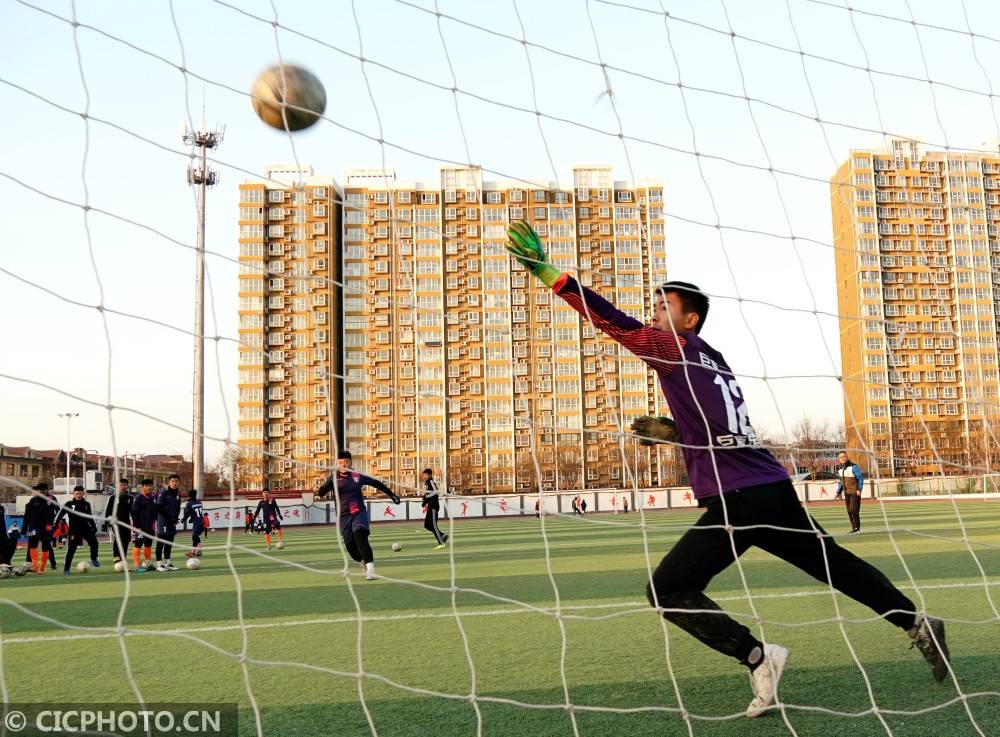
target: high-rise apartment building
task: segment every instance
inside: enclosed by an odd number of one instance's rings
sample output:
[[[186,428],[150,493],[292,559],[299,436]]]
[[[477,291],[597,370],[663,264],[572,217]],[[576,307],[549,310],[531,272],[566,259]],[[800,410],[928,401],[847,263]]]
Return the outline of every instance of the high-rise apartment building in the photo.
[[[341,424],[340,392],[341,356],[339,350],[340,316],[339,199],[338,184],[331,178],[315,177],[311,168],[276,166],[266,168],[267,179],[246,181],[240,185],[239,252],[239,442],[242,452],[237,481],[241,487],[268,484],[277,488],[313,488],[328,472],[335,443]]]
[[[342,258],[343,300],[336,286],[328,296],[342,309],[343,333],[332,333],[332,349],[343,362],[343,424],[337,439],[354,453],[356,467],[415,489],[420,470],[428,466],[455,493],[509,493],[537,488],[615,488],[633,484],[625,465],[636,471],[640,487],[672,479],[674,454],[667,448],[652,452],[618,436],[619,421],[627,429],[632,417],[664,411],[659,389],[645,365],[602,336],[509,257],[504,247],[508,223],[524,218],[538,230],[555,265],[569,271],[641,321],[649,320],[651,294],[667,273],[661,181],[615,182],[610,167],[574,168],[573,184],[484,181],[478,168],[443,167],[438,182],[399,181],[391,170],[349,170],[343,183],[341,240],[330,247]],[[293,465],[284,476],[272,475],[272,486],[312,485],[317,477],[299,477]],[[285,390],[298,391],[298,373]]]
[[[997,341],[1000,288],[1000,156],[958,152],[923,152],[913,140],[893,139],[887,151],[852,151],[833,177],[831,188],[847,443],[860,460],[877,461],[881,474],[901,475],[980,472],[996,467],[1000,429]],[[866,459],[861,447],[872,451]]]

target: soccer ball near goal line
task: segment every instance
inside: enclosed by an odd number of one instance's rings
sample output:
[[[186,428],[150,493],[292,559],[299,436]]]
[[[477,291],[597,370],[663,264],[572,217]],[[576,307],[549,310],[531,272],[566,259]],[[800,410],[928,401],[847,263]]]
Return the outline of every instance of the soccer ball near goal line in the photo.
[[[76,568],[79,573],[85,573],[89,572],[90,568],[90,564],[85,561],[82,561],[77,564]]]
[[[281,131],[298,131],[309,127],[318,121],[326,107],[326,93],[322,84],[316,76],[304,68],[288,64],[269,67],[258,76],[251,89],[253,108],[260,119],[269,126]]]
[[[402,550],[402,545],[398,542],[393,542],[391,548],[394,552],[398,552]]]
[[[200,559],[196,557],[192,557],[187,561],[186,565],[187,569],[192,571],[200,569],[201,565]]]
[[[124,573],[127,569],[127,565],[124,561],[120,560],[114,563],[114,571],[118,573]]]
[[[284,548],[284,542],[279,540],[276,544],[276,549],[280,550]]]

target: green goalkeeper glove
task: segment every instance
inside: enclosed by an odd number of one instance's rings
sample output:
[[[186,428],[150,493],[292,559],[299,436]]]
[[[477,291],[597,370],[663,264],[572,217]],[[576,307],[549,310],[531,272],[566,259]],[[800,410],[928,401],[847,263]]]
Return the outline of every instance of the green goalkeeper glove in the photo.
[[[506,248],[522,265],[549,287],[553,285],[562,272],[549,263],[538,234],[526,221],[516,221],[509,226],[507,231],[508,239]]]
[[[661,417],[644,416],[635,419],[631,425],[631,431],[634,435],[639,436],[639,445],[650,446],[666,442],[677,442],[680,438],[675,424],[672,419]]]

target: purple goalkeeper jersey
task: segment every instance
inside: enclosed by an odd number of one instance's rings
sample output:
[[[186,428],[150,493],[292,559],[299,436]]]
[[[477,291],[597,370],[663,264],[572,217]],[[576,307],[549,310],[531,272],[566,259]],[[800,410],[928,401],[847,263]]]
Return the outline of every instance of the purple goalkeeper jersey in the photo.
[[[695,498],[702,499],[737,489],[788,479],[787,471],[760,443],[750,423],[742,391],[723,356],[694,333],[674,334],[640,323],[565,273],[553,285],[553,291],[596,327],[627,349],[655,370],[674,419]]]

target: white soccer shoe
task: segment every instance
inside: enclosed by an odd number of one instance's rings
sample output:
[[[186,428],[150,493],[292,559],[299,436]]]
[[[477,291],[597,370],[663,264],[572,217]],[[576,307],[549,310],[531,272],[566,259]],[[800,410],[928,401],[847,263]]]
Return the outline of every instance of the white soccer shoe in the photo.
[[[367,564],[363,564],[365,568],[365,576],[366,580],[373,580],[377,579],[373,563],[369,563]]]
[[[161,563],[156,565],[155,570],[158,572],[165,572],[169,570],[166,566],[165,564]]]
[[[746,717],[755,718],[767,713],[768,709],[775,704],[778,684],[789,658],[789,652],[787,648],[778,645],[766,644],[764,648],[764,661],[750,675],[751,684],[754,694],[754,698],[746,710]]]

